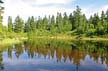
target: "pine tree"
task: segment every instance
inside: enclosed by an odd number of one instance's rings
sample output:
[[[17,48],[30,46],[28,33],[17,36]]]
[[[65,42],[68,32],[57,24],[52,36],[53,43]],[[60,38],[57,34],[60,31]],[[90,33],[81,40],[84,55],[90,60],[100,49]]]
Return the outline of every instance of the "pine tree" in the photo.
[[[77,31],[79,34],[83,34],[87,29],[87,22],[85,14],[84,13],[80,19],[80,23],[77,29]]]
[[[100,20],[99,16],[97,16],[99,15],[95,13],[93,18],[92,23],[96,29],[98,23]]]
[[[32,33],[33,32],[36,30],[36,22],[33,16],[32,16],[30,20],[30,25]]]
[[[49,15],[48,23],[46,27],[46,30],[50,32],[51,30],[51,17]]]
[[[59,33],[63,32],[63,21],[61,13],[57,13],[56,22],[56,26],[58,34]]]
[[[107,8],[106,15],[106,32],[108,35],[108,10]]]
[[[80,7],[78,5],[77,8],[73,13],[73,21],[72,26],[73,30],[77,29],[80,23],[81,23],[80,19],[81,21],[81,16],[82,16]]]
[[[48,20],[46,16],[43,18],[43,24],[41,24],[42,26],[42,28],[44,31],[47,30],[48,22]]]
[[[10,15],[8,18],[8,32],[12,32],[13,30],[12,18]]]
[[[4,7],[2,6],[0,6],[0,31],[1,33],[3,28],[2,21],[3,17],[2,14],[4,13],[3,9],[4,11]],[[0,0],[0,5],[4,3],[4,2]]]
[[[36,26],[36,29],[40,29],[38,30],[42,29],[42,27],[43,21],[42,23],[42,19],[39,15]]]
[[[97,35],[101,35],[105,34],[105,30],[103,26],[101,21],[99,21],[96,28],[96,33]]]
[[[22,19],[18,16],[17,16],[15,20],[14,27],[14,31],[17,33],[22,33],[23,31],[23,27],[24,23]]]
[[[106,17],[104,11],[102,11],[101,16],[101,21],[102,25],[105,25],[105,19]]]
[[[54,30],[55,26],[55,19],[54,14],[51,18],[51,29]]]
[[[67,31],[65,32],[70,31],[71,31],[72,27],[71,23],[68,16],[67,15],[65,11],[63,19],[63,32]]]
[[[69,19],[71,26],[71,32],[73,29],[73,22],[74,22],[73,18],[72,13],[69,15]]]
[[[107,8],[106,15],[106,19],[108,22],[108,10]]]
[[[26,22],[25,21],[24,32],[30,32],[31,31],[30,20],[30,16]]]

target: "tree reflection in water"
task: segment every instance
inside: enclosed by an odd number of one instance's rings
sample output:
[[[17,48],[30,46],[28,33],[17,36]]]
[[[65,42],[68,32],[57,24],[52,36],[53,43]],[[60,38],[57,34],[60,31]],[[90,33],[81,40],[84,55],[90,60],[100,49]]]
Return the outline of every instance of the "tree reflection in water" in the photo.
[[[85,61],[85,60],[87,56],[88,55],[94,62],[104,64],[102,65],[108,66],[108,42],[104,42],[88,41],[67,41],[51,40],[30,40],[28,41],[27,41],[22,44],[16,44],[14,48],[11,47],[13,46],[9,47],[6,48],[8,53],[8,57],[11,58],[12,58],[12,51],[15,51],[15,54],[17,58],[18,58],[26,52],[28,54],[28,58],[34,58],[36,55],[39,59],[42,56],[44,56],[45,59],[52,59],[56,58],[56,62],[59,62],[64,61],[64,62],[68,61],[75,65],[76,65],[77,70],[80,65],[81,65],[81,61]],[[2,58],[2,52],[4,51],[1,51],[0,54],[0,68],[3,69]]]
[[[2,61],[3,61],[2,54],[1,50],[0,52],[0,70],[3,70],[4,68]]]

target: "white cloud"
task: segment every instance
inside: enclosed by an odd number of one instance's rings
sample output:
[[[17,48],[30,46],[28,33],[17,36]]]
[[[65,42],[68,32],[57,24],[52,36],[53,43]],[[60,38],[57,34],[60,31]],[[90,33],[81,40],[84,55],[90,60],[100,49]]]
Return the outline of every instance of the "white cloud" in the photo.
[[[73,0],[23,0],[21,1],[32,3],[38,5],[51,4],[66,4],[72,2],[70,1],[75,1]]]
[[[106,5],[96,8],[93,6],[92,6],[85,8],[82,9],[82,12],[85,13],[86,17],[89,18],[90,16],[96,14],[94,13],[98,13],[99,17],[100,16],[102,11],[106,12],[108,8],[108,5]]]
[[[19,15],[25,20],[30,16],[35,16],[36,17],[41,16],[42,17],[46,15],[48,16],[49,15],[56,15],[57,12],[63,12],[61,13],[66,12],[72,12],[73,10],[74,9],[69,9],[58,7],[51,6],[45,7],[35,7],[37,6],[34,7],[27,3],[31,0],[6,0],[5,1],[4,7],[5,6],[4,18],[3,22],[5,26],[7,23],[8,16],[12,16],[12,18],[14,18],[18,15]],[[37,1],[38,6],[40,3],[40,1],[42,1],[41,5],[42,4],[53,3],[60,3],[64,4],[69,3],[67,2],[72,0],[70,0],[32,0],[33,1]]]
[[[102,6],[98,11],[100,15],[102,11],[106,12],[108,8],[108,5],[104,5],[106,6]]]
[[[62,7],[52,6],[37,6],[38,5],[53,4],[51,3],[55,4],[59,4],[68,5],[68,3],[72,2],[70,1],[76,1],[74,0],[5,0],[4,6],[5,6],[4,18],[3,21],[4,25],[8,24],[7,23],[8,16],[12,16],[13,20],[17,15],[20,15],[25,21],[29,16],[33,16],[36,17],[40,16],[42,17],[46,15],[48,16],[49,15],[56,15],[57,12],[61,12],[62,13],[67,12],[68,14],[73,12],[74,9],[75,11],[75,6],[73,10],[72,6],[71,8]],[[99,15],[102,10],[106,11],[106,10],[108,7],[108,5],[106,5],[99,8],[89,7],[82,8],[82,12],[86,14],[87,18],[89,18],[89,16],[94,14],[95,13],[99,12]],[[32,6],[31,4],[35,4],[36,6]]]
[[[36,0],[36,4],[40,5],[45,4],[53,4],[51,3],[58,4],[66,4],[70,2],[72,0]]]

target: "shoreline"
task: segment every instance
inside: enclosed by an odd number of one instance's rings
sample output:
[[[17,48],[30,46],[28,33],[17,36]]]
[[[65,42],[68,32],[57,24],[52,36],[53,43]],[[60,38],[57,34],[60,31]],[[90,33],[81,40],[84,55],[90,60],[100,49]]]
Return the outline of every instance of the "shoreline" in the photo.
[[[102,37],[94,37],[92,38],[88,37],[84,37],[70,36],[36,36],[34,37],[29,38],[32,39],[47,39],[45,40],[50,39],[63,40],[83,40],[88,41],[86,40],[91,41],[108,41],[108,38]],[[19,38],[5,38],[0,40],[0,45],[8,45],[20,43],[25,40],[30,39],[26,37],[21,37]]]
[[[35,37],[30,38],[33,39],[55,39],[60,40],[58,39],[65,40],[87,40],[96,41],[94,40],[99,41],[108,41],[108,38],[104,37],[92,37],[94,38],[88,37],[83,37],[71,36],[37,36]]]
[[[0,41],[0,45],[8,45],[20,43],[23,41],[19,40],[18,40],[14,38],[5,38],[1,40]]]

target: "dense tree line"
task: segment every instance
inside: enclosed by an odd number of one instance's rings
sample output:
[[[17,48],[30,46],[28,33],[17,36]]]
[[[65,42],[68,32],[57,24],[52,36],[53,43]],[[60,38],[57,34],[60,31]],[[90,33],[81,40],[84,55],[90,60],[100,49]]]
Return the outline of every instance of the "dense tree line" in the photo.
[[[0,33],[2,30],[2,22],[3,16],[2,15],[4,7],[2,6],[1,5],[5,2],[3,2],[0,0]]]
[[[97,36],[100,35],[107,35],[108,33],[108,9],[107,12],[102,11],[101,16],[98,15],[98,13],[96,13],[93,15],[89,17],[91,18],[87,19],[85,15],[85,14],[82,13],[80,8],[81,7],[77,6],[75,11],[68,16],[66,12],[62,15],[61,13],[57,13],[57,16],[53,16],[55,15],[47,17],[46,16],[42,18],[39,16],[36,20],[36,18],[32,16],[33,17],[29,17],[27,21],[25,21],[19,16],[16,17],[14,23],[12,23],[12,19],[9,15],[8,22],[8,31],[10,32],[14,31],[12,32],[21,33],[27,33],[32,32],[38,35],[51,34],[51,35],[60,34],[67,34],[76,35],[80,35],[82,34],[86,36],[97,35]]]

